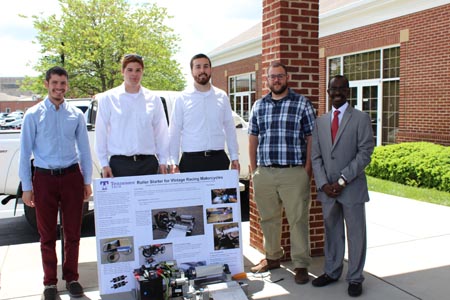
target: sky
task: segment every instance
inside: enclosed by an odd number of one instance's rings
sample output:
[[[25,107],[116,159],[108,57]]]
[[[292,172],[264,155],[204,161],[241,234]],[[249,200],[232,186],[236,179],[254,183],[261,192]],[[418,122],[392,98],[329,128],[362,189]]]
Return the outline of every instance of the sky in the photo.
[[[179,44],[180,51],[174,57],[180,64],[187,80],[190,81],[189,61],[192,56],[198,53],[203,53],[207,54],[218,47],[261,21],[262,9],[262,0],[153,0],[158,6],[167,8],[168,12],[174,18],[167,20],[166,24],[173,29],[175,34],[179,35],[181,40]],[[11,77],[34,76],[39,75],[31,68],[40,56],[40,46],[32,43],[36,35],[31,18],[24,19],[17,16],[20,14],[28,16],[42,14],[46,16],[59,13],[59,4],[57,0],[15,0],[2,3],[0,11],[0,77]],[[130,0],[131,4],[141,2],[137,0]]]

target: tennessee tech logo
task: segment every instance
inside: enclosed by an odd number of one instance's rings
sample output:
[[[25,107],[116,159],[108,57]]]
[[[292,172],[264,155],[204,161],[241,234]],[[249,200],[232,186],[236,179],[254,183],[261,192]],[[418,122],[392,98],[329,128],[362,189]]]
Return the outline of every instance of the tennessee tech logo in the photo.
[[[104,191],[108,190],[109,182],[110,181],[100,181],[101,189],[103,191]]]

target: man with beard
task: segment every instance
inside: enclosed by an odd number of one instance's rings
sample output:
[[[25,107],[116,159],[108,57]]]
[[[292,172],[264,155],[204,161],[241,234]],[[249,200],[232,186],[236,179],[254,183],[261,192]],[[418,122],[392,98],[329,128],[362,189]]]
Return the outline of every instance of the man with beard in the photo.
[[[31,207],[35,207],[38,231],[40,236],[40,243],[42,263],[44,274],[43,283],[45,287],[41,300],[53,300],[57,298],[57,272],[56,237],[58,208],[62,213],[64,240],[64,256],[62,277],[66,282],[66,287],[71,297],[83,297],[83,289],[79,282],[78,263],[83,201],[91,195],[92,163],[88,135],[83,112],[65,101],[64,97],[69,87],[67,71],[60,67],[52,67],[46,73],[44,84],[48,91],[48,95],[45,100],[28,109],[24,117],[20,141],[20,152],[19,175],[21,180],[23,193],[22,198],[24,204]],[[32,171],[30,158],[34,156],[34,175]]]
[[[261,99],[256,101],[252,109],[249,125],[249,153],[254,192],[254,197],[260,216],[260,222],[264,237],[265,259],[261,260],[257,265],[251,268],[252,273],[263,272],[280,267],[280,260],[285,253],[281,245],[281,234],[283,207],[290,227],[291,259],[293,263],[295,272],[295,282],[300,285],[309,282],[308,269],[310,263],[309,228],[310,182],[312,171],[310,156],[311,139],[315,118],[314,108],[309,100],[305,97],[296,93],[287,86],[289,77],[286,66],[278,62],[274,62],[268,67],[267,82],[271,92]]]
[[[205,54],[196,54],[190,61],[191,74],[194,80],[194,85],[188,88],[176,99],[170,121],[169,131],[170,143],[170,173],[222,170],[228,170],[230,166],[230,160],[224,150],[226,142],[231,160],[231,168],[239,171],[238,146],[235,126],[229,99],[224,91],[215,87],[210,83],[211,73],[211,61]],[[182,154],[179,161],[180,145]]]

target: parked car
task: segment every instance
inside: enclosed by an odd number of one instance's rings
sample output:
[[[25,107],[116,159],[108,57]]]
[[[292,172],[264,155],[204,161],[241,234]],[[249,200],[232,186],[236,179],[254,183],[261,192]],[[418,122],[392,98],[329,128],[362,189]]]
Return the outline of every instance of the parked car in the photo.
[[[20,119],[18,119],[11,122],[5,123],[4,125],[0,125],[0,129],[5,129],[3,130],[10,129],[21,129],[22,124],[23,120],[22,118]]]

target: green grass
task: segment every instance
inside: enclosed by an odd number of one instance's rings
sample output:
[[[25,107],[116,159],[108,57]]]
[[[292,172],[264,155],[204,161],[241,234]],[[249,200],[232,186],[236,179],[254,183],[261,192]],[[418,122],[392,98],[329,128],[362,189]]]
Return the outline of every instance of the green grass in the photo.
[[[389,181],[378,179],[367,175],[368,181],[368,186],[370,191],[373,191],[417,200],[441,205],[450,206],[450,193],[429,189],[420,188],[407,186]]]

